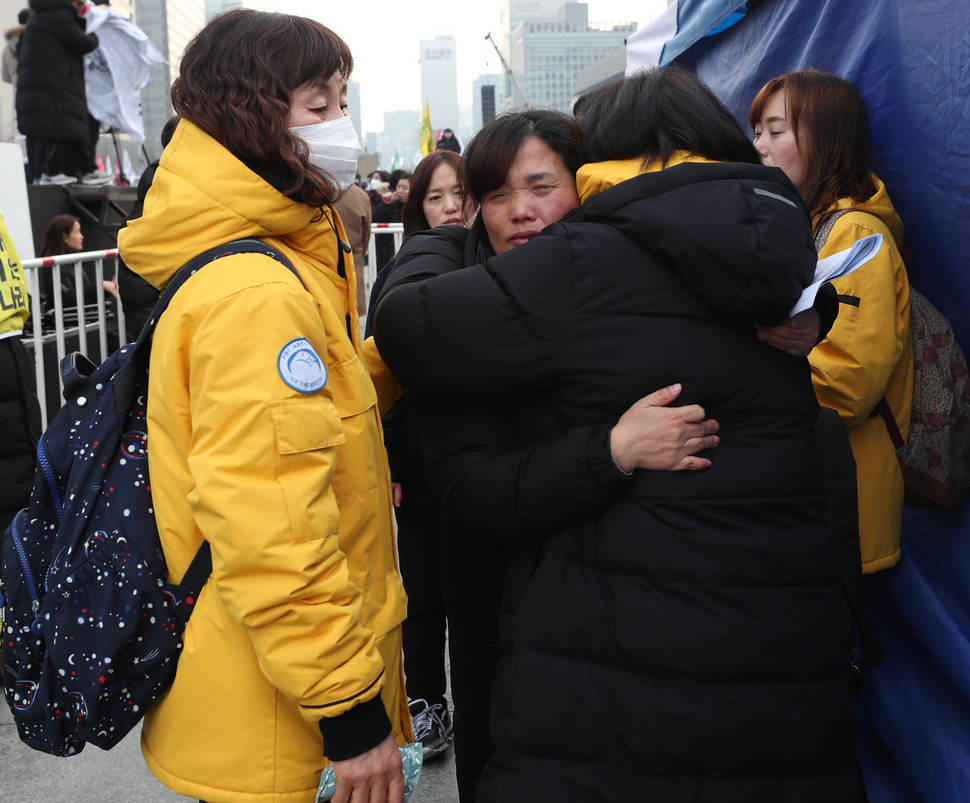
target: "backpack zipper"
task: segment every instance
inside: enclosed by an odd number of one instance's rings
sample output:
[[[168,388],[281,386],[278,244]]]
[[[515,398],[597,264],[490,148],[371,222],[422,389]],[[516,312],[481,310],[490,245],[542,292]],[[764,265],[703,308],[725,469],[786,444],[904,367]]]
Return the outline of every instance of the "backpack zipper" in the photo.
[[[35,617],[35,622],[31,625],[31,629],[36,631],[34,625],[40,620],[41,604],[29,565],[17,524],[20,517],[18,513],[11,524],[11,533],[16,551],[20,560],[23,571],[31,598],[31,610]]]
[[[57,487],[55,474],[45,451],[44,444],[44,439],[43,437],[38,440],[37,453],[38,463],[45,475],[55,506],[58,522],[62,519],[63,509],[63,502]]]

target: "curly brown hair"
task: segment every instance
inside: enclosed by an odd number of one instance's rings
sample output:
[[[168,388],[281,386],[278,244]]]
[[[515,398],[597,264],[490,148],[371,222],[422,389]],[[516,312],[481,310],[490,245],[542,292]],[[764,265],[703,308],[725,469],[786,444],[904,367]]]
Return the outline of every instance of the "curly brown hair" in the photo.
[[[309,205],[318,207],[336,200],[341,191],[336,179],[308,162],[307,144],[290,133],[287,124],[293,92],[302,87],[329,80],[338,71],[345,81],[353,70],[353,60],[349,48],[337,34],[314,20],[286,14],[237,9],[215,17],[190,42],[181,60],[180,73],[171,90],[171,101],[178,116],[195,124],[248,166],[264,168],[293,180],[285,193],[296,194]]]

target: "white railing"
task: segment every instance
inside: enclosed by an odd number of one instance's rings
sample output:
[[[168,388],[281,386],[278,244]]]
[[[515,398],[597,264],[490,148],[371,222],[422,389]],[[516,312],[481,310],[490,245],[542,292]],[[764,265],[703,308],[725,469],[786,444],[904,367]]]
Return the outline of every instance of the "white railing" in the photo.
[[[67,339],[76,335],[78,340],[78,352],[89,353],[88,336],[97,341],[101,361],[117,347],[118,342],[112,342],[109,349],[106,298],[112,298],[120,343],[127,342],[124,320],[120,298],[114,299],[105,291],[102,281],[117,275],[117,249],[111,249],[26,260],[22,262],[31,302],[31,317],[24,338],[25,344],[32,348],[36,371],[37,393],[40,402],[43,426],[46,430],[48,421],[45,346],[55,343],[58,383],[58,403],[62,398],[63,383],[60,377],[59,365],[67,352]],[[44,326],[45,317],[51,324],[49,311],[46,316],[41,306],[40,279],[42,271],[50,271],[53,302],[53,329]],[[75,290],[75,307],[65,310],[60,290],[63,270],[73,270]],[[85,263],[94,263],[96,302],[85,306],[84,288]],[[111,268],[105,271],[106,260]]]
[[[376,223],[372,225],[370,241],[367,253],[368,257],[364,272],[365,303],[369,304],[371,291],[377,274],[376,265],[376,234],[392,234],[394,238],[394,254],[399,250],[403,241],[403,223]],[[361,316],[361,330],[363,331],[366,316]]]

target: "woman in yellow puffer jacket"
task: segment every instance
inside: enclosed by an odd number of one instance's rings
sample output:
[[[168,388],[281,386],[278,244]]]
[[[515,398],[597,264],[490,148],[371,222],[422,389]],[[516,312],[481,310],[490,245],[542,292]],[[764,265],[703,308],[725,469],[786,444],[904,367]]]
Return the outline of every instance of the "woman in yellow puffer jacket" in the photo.
[[[876,232],[884,235],[880,250],[865,266],[833,282],[839,294],[840,308],[835,325],[809,356],[819,403],[837,410],[847,426],[857,469],[860,537],[863,572],[870,573],[894,566],[900,559],[900,536],[904,487],[892,440],[877,407],[884,399],[904,439],[908,437],[912,404],[913,360],[909,315],[909,283],[901,253],[904,229],[882,182],[869,171],[873,158],[863,104],[852,84],[839,76],[816,70],[805,70],[773,78],[758,92],[749,113],[756,146],[765,164],[781,168],[800,191],[811,211],[822,258],[851,247],[855,241]]]
[[[187,281],[160,320],[153,342],[147,424],[155,511],[170,575],[177,582],[204,538],[211,545],[213,569],[189,622],[174,684],[145,717],[142,751],[153,774],[178,793],[210,801],[313,802],[322,767],[334,762],[338,800],[401,803],[403,788],[398,744],[412,740],[400,661],[400,624],[407,610],[393,546],[391,500],[378,409],[390,404],[396,387],[380,360],[366,360],[357,326],[355,275],[341,222],[331,204],[353,180],[359,143],[344,110],[352,56],[342,40],[319,23],[287,15],[238,10],[213,19],[187,47],[171,97],[181,122],[163,155],[143,212],[118,236],[125,263],[160,290],[192,256],[239,237],[259,237],[289,258],[300,278],[265,254],[242,253],[218,258]]]

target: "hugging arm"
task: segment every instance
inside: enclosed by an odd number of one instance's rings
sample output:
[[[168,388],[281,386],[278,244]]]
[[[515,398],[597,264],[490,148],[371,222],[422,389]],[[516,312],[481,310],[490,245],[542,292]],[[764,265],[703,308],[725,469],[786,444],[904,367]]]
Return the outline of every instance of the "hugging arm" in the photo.
[[[617,421],[576,428],[522,448],[516,435],[513,421],[503,405],[492,402],[469,405],[427,403],[422,406],[419,423],[427,475],[432,489],[439,500],[444,521],[453,530],[475,537],[514,540],[544,535],[591,516],[622,494],[632,478],[633,469],[668,470],[695,470],[709,467],[710,460],[695,453],[717,446],[717,422],[705,419],[700,406],[669,407],[681,390],[676,386],[665,388],[635,402]],[[516,399],[516,403],[539,412],[540,398]]]
[[[837,318],[839,304],[837,291],[831,283],[824,283],[818,292],[812,308],[805,310],[773,327],[755,327],[758,338],[772,346],[795,356],[807,356],[817,344],[823,340],[832,328]]]

